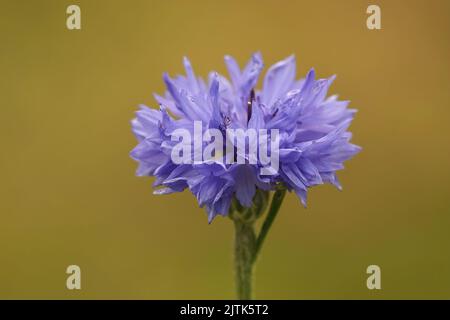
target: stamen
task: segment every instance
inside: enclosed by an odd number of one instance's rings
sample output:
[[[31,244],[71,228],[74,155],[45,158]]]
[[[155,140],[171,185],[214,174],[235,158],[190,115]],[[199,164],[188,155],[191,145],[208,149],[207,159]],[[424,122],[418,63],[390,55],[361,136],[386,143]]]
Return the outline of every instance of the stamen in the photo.
[[[231,120],[229,116],[225,116],[223,120],[224,121],[224,125],[227,127],[231,124]]]
[[[278,107],[273,114],[272,117],[273,118],[276,116],[279,110]]]
[[[248,122],[251,118],[252,114],[252,104],[255,99],[255,93],[253,88],[250,93],[250,95],[249,99],[247,103],[248,111]]]

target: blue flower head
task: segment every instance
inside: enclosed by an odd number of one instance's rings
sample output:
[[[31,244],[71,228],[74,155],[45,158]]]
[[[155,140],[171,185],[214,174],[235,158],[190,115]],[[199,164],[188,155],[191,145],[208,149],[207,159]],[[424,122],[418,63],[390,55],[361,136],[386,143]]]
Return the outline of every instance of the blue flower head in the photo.
[[[234,197],[243,207],[250,207],[257,189],[272,190],[281,186],[295,192],[305,206],[308,188],[315,185],[330,183],[341,189],[335,172],[343,168],[343,162],[360,151],[360,147],[350,143],[351,135],[347,130],[356,111],[347,108],[349,101],[339,101],[336,96],[327,97],[327,92],[335,77],[316,80],[314,70],[309,71],[305,78],[296,80],[296,57],[291,56],[271,66],[264,77],[261,91],[254,91],[263,67],[262,56],[256,52],[242,71],[232,57],[226,55],[225,60],[230,80],[214,72],[210,73],[207,81],[196,75],[188,59],[184,57],[185,76],[170,77],[165,73],[163,77],[167,90],[164,96],[154,95],[160,106],[159,111],[142,105],[132,122],[132,129],[138,140],[138,145],[131,151],[131,157],[139,163],[137,176],[156,176],[154,194],[166,194],[182,191],[187,188],[195,195],[200,206],[206,208],[210,223],[216,215],[227,215]],[[201,123],[200,137],[210,128],[221,135],[225,142],[230,141],[227,129],[242,130],[253,129],[257,131],[277,132],[277,150],[268,151],[277,155],[278,164],[268,173],[260,170],[264,165],[259,161],[253,162],[233,144],[234,163],[223,162],[227,152],[215,152],[212,161],[196,161],[196,151],[205,147],[208,142],[184,141],[192,161],[178,162],[173,160],[174,149],[180,144],[173,136],[181,129],[195,137],[196,123]],[[248,147],[255,146],[258,150],[263,146],[259,139],[247,137]]]

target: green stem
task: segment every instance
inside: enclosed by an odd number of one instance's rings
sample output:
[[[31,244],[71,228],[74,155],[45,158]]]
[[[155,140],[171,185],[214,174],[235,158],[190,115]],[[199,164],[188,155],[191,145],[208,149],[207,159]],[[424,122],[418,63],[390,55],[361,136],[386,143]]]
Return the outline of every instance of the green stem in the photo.
[[[255,243],[256,239],[252,223],[246,222],[238,219],[234,220],[235,226],[235,273],[238,299],[243,300],[248,300],[252,299],[252,282],[253,260],[253,255],[255,248]]]
[[[258,237],[256,241],[255,249],[252,262],[253,263],[255,262],[264,242],[265,239],[278,213],[286,193],[286,189],[282,188],[284,189],[277,190],[273,196],[268,214],[262,226]]]
[[[272,198],[271,204],[269,210],[258,237],[256,237],[253,225],[255,220],[261,215],[265,207],[263,204],[267,199],[255,206],[255,208],[245,210],[240,207],[234,207],[230,212],[230,218],[234,221],[235,227],[235,272],[237,292],[238,299],[243,300],[248,300],[252,299],[252,276],[254,264],[269,230],[278,212],[287,190],[283,188],[276,191]],[[254,204],[258,204],[258,201],[254,201]]]

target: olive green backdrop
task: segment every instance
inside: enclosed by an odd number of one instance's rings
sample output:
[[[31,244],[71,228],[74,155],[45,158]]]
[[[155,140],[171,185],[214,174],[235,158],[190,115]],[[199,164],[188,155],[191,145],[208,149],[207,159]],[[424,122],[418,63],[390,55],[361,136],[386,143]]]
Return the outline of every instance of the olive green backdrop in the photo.
[[[297,56],[300,76],[313,66],[321,77],[339,75],[330,91],[352,101],[351,106],[360,110],[351,128],[355,141],[364,151],[346,164],[339,176],[344,187],[343,193],[328,185],[311,189],[307,210],[292,193],[288,196],[266,242],[256,270],[256,298],[320,298],[450,298],[450,105],[450,41],[450,1],[122,1],[32,1],[0,0],[1,136],[0,181],[0,298],[141,298],[145,299],[188,298],[234,298],[232,263],[233,224],[226,218],[218,218],[210,225],[190,192],[168,196],[152,196],[151,178],[135,178],[136,163],[128,157],[136,142],[131,133],[129,123],[139,103],[157,107],[151,93],[163,91],[162,72],[182,73],[182,55],[189,55],[197,73],[205,76],[212,69],[225,73],[223,55],[232,53],[243,65],[253,51],[261,50],[267,66],[293,53]],[[82,291],[67,291],[65,268],[72,263],[82,267]],[[65,9],[70,4],[79,4],[82,12],[82,31],[67,31]],[[382,291],[369,291],[366,287],[366,267],[372,263],[382,267]],[[382,31],[369,31],[366,27],[367,5],[379,4],[382,11]]]

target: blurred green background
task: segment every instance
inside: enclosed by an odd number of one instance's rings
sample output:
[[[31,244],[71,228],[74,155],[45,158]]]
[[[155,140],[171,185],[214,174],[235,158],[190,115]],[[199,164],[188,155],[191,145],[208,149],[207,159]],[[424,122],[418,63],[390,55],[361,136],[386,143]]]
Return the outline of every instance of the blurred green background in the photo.
[[[152,196],[151,178],[135,178],[136,163],[128,157],[136,142],[129,124],[139,103],[157,107],[151,93],[164,91],[161,75],[166,70],[172,75],[183,72],[181,56],[189,56],[197,73],[205,76],[210,69],[225,73],[223,55],[232,53],[243,65],[254,51],[261,50],[267,66],[293,53],[297,55],[300,77],[314,66],[320,77],[339,75],[330,92],[352,101],[351,106],[360,110],[351,128],[355,142],[364,149],[338,174],[345,189],[342,193],[328,185],[311,189],[308,209],[304,209],[293,193],[288,196],[266,242],[256,270],[256,297],[265,299],[348,298],[450,298],[450,124],[450,1],[264,1],[105,1],[30,1],[0,0],[1,135],[0,182],[0,298],[122,298],[127,299],[234,298],[232,263],[233,223],[220,217],[208,226],[206,215],[189,192],[168,196]],[[382,291],[369,291],[366,287],[366,267],[372,263],[382,267]],[[66,290],[66,266],[78,264],[82,271],[82,291]],[[82,31],[66,30],[66,7],[78,3],[82,13]],[[382,31],[369,31],[366,27],[367,5],[378,4],[382,12]]]

